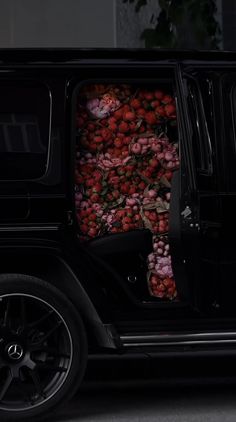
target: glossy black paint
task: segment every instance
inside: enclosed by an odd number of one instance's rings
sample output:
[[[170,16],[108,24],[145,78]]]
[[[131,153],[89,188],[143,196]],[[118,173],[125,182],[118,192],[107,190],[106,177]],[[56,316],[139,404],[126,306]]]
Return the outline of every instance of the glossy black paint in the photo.
[[[236,54],[231,52],[214,52],[139,50],[14,49],[1,49],[0,54],[0,78],[12,80],[28,79],[43,83],[49,88],[52,100],[50,151],[47,173],[39,180],[0,181],[0,273],[22,273],[36,275],[46,279],[61,288],[81,312],[91,332],[91,340],[97,334],[96,344],[115,348],[114,333],[109,327],[114,327],[118,333],[153,332],[175,329],[180,332],[193,329],[210,330],[218,329],[227,330],[234,326],[236,311],[234,304],[235,292],[236,249],[234,245],[236,226],[234,219],[236,204],[235,192],[228,190],[227,168],[229,164],[223,145],[227,136],[226,122],[229,106],[222,94],[221,75],[236,70]],[[189,205],[193,213],[189,219],[182,218],[174,223],[172,250],[173,262],[180,249],[175,267],[177,284],[182,295],[182,301],[172,303],[149,300],[145,293],[136,294],[134,286],[125,285],[119,273],[81,245],[77,241],[74,199],[74,172],[75,138],[73,94],[81,82],[100,79],[145,80],[155,79],[165,74],[174,80],[179,107],[179,126],[182,154],[179,181],[179,198],[175,197],[180,213]],[[199,83],[203,112],[208,125],[212,149],[213,171],[207,175],[200,174],[196,166],[190,116],[187,102],[186,75],[192,76]],[[227,289],[229,279],[231,288]]]

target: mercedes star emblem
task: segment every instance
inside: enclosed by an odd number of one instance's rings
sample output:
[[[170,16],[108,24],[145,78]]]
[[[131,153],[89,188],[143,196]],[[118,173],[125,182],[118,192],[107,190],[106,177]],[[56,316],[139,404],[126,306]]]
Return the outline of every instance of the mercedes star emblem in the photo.
[[[9,357],[14,360],[17,360],[21,358],[23,354],[23,348],[18,344],[12,344],[8,347],[7,352]]]

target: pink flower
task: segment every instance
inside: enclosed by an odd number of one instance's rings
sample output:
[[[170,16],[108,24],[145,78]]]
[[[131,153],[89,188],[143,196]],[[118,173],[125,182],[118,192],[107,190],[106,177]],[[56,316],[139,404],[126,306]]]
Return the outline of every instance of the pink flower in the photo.
[[[96,118],[103,118],[108,116],[120,106],[120,104],[119,100],[109,94],[106,94],[100,99],[97,98],[88,100],[86,106],[90,113]]]

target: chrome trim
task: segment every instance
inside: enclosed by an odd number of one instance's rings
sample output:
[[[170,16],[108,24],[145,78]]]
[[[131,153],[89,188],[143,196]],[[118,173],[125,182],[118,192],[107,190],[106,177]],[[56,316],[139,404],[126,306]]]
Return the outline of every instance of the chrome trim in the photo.
[[[51,134],[52,136],[52,93],[50,88],[47,83],[42,83],[47,87],[49,94],[49,102],[50,100],[49,107],[49,119],[48,144],[47,158],[46,165],[46,169],[44,173],[40,178],[47,177],[49,166],[51,154],[52,144]]]
[[[165,342],[157,343],[153,342],[139,343],[123,343],[123,347],[135,347],[154,346],[161,346],[159,347],[168,346],[187,346],[204,344],[208,345],[215,344],[227,344],[231,343],[231,344],[235,343],[236,345],[236,339],[227,339],[223,340],[215,340],[209,341],[205,340],[193,341],[189,341],[169,342]]]
[[[205,345],[218,344],[223,344],[236,343],[236,332],[204,332],[202,333],[197,333],[175,334],[166,334],[138,335],[124,335],[120,337],[121,340],[124,347],[131,347],[154,346],[163,346],[194,345],[207,344]]]
[[[11,226],[0,227],[0,232],[15,232],[34,231],[58,231],[60,227],[58,226],[60,225],[38,226],[19,226],[15,227],[11,225]]]

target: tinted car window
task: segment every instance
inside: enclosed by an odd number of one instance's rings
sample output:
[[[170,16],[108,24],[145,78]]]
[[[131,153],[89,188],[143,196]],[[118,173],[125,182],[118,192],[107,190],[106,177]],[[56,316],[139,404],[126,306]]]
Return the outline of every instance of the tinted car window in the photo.
[[[193,133],[193,145],[195,154],[196,164],[197,170],[199,174],[211,174],[212,170],[212,153],[210,140],[207,123],[204,111],[202,98],[201,96],[200,89],[196,82],[189,81],[188,86],[188,102]]]
[[[42,177],[46,172],[48,156],[50,125],[50,111],[51,103],[49,90],[45,85],[31,81],[17,81],[0,81],[0,180],[15,180],[34,179]]]
[[[235,169],[236,145],[235,131],[236,127],[235,117],[236,115],[236,95],[235,76],[236,76],[233,72],[232,74],[224,74],[220,81],[221,85],[219,111],[218,110],[219,116],[218,130],[219,134],[219,146],[221,149],[221,162],[222,170],[221,168],[222,179],[224,179],[225,187],[223,184],[223,189],[227,191],[234,192],[236,188]]]

